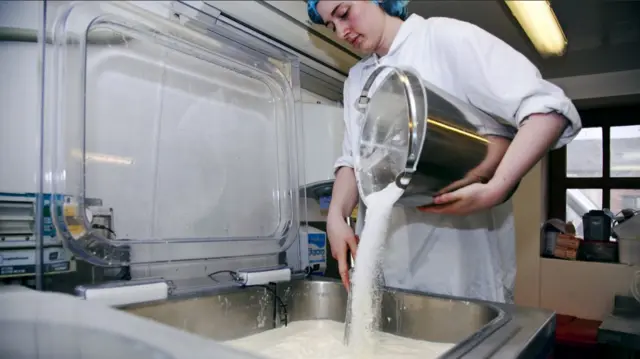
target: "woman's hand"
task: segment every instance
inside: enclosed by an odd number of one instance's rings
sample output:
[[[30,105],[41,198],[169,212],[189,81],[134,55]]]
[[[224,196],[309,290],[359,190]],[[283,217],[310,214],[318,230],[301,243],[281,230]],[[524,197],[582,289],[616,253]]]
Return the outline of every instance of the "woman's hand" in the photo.
[[[339,274],[346,289],[349,290],[348,259],[348,250],[350,250],[355,259],[357,248],[358,240],[351,227],[346,222],[344,218],[335,215],[333,216],[329,216],[327,222],[327,232],[331,248],[332,256],[338,263]]]
[[[473,183],[457,190],[434,197],[434,205],[417,208],[421,211],[431,213],[435,213],[463,215],[490,208],[495,206],[503,202],[509,193],[510,189],[500,185],[496,182],[490,181],[487,183]]]
[[[487,136],[489,142],[485,159],[476,167],[467,173],[465,177],[449,185],[438,192],[434,198],[434,204],[429,206],[421,207],[417,207],[420,211],[432,213],[460,214],[461,215],[484,209],[489,208],[502,202],[510,190],[501,187],[495,183],[491,183],[490,180],[494,174],[509,146],[510,140],[502,137],[492,136]]]

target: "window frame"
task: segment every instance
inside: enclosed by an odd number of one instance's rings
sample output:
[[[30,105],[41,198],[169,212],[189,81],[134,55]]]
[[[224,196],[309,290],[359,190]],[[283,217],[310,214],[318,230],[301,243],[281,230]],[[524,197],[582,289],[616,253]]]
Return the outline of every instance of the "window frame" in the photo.
[[[630,106],[608,107],[579,110],[583,126],[583,128],[602,128],[602,177],[567,177],[566,169],[567,165],[567,155],[566,146],[549,152],[548,156],[547,179],[547,217],[566,220],[566,189],[602,189],[602,208],[609,208],[611,200],[611,190],[622,189],[640,190],[640,177],[610,177],[611,164],[610,153],[610,133],[611,127],[640,125],[640,104]]]

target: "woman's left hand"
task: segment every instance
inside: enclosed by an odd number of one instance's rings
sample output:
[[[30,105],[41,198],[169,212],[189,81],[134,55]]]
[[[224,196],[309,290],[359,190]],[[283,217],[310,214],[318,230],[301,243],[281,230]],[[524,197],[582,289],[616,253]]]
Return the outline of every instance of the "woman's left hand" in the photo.
[[[452,192],[442,194],[434,197],[434,204],[429,206],[421,207],[417,207],[421,211],[431,213],[463,215],[493,207],[503,202],[508,195],[509,189],[502,186],[494,181],[490,181],[486,184],[480,183],[473,183]]]

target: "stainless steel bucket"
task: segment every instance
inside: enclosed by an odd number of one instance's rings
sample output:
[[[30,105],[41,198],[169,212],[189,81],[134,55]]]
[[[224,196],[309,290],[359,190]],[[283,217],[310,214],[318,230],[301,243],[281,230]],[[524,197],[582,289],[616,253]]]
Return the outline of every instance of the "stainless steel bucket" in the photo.
[[[359,141],[355,150],[357,182],[361,198],[383,189],[393,181],[406,191],[397,203],[404,206],[422,206],[432,204],[434,195],[454,190],[473,182],[486,182],[491,178],[516,131],[514,127],[503,120],[483,112],[451,95],[422,79],[415,70],[381,65],[370,75],[366,82],[358,102],[358,108],[362,114]]]

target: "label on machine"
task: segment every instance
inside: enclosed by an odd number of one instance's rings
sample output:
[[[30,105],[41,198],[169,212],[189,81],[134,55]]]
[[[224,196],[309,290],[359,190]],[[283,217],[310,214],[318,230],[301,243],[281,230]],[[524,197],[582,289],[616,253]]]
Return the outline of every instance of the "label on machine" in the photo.
[[[315,231],[308,233],[309,264],[312,268],[317,265],[319,267],[313,271],[312,274],[317,275],[324,275],[326,268],[326,262],[327,258],[326,254],[327,248],[327,238],[326,233],[319,231]]]
[[[13,249],[11,250],[0,250],[0,276],[28,275],[36,273],[36,251],[32,249],[17,250]],[[62,248],[44,248],[42,260],[42,273],[61,272],[65,272],[70,270],[70,261],[66,251]]]

